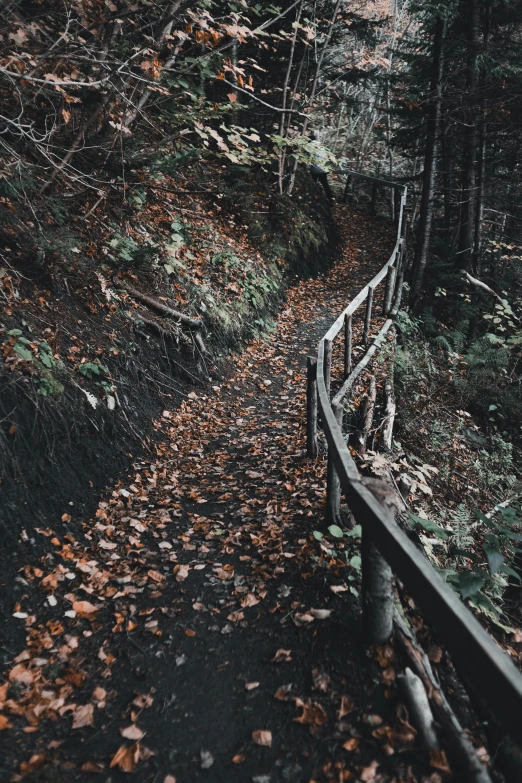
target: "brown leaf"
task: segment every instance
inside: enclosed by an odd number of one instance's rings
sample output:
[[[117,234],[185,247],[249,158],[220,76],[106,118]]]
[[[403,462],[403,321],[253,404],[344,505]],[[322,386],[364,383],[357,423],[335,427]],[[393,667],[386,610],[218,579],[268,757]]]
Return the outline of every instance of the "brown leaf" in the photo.
[[[232,759],[233,764],[238,764],[244,762],[246,759],[246,754],[242,753],[237,753]]]
[[[323,725],[327,718],[326,712],[320,704],[311,702],[309,699],[306,703],[296,701],[296,706],[302,707],[303,711],[299,717],[294,719],[294,721],[305,725]]]
[[[121,735],[125,738],[131,740],[135,741],[139,741],[145,736],[145,732],[140,729],[137,725],[131,723],[131,725],[120,730]]]
[[[102,773],[105,767],[100,763],[92,761],[88,761],[83,763],[81,767],[81,771],[84,772],[98,773]]]
[[[135,771],[139,759],[140,753],[139,743],[136,743],[130,746],[123,745],[117,750],[112,759],[110,765],[111,768],[118,766],[122,771],[131,773]]]
[[[227,95],[231,103],[235,103],[237,100],[237,94],[232,92],[231,93],[227,93]]]
[[[261,746],[271,747],[272,743],[272,735],[271,731],[267,730],[254,730],[252,733],[252,738],[255,743]]]
[[[245,689],[249,691],[253,690],[259,687],[260,683],[261,682],[250,682],[245,684]]]
[[[279,663],[282,662],[287,662],[292,660],[291,655],[291,650],[279,649],[271,660],[271,662]]]
[[[99,686],[94,689],[94,690],[92,694],[92,698],[96,701],[97,701],[101,702],[105,700],[107,695],[107,691],[103,688]]]
[[[24,667],[22,664],[17,664],[9,673],[9,680],[19,682],[26,684],[31,684],[34,680],[34,676],[32,672]]]
[[[304,612],[306,613],[296,613],[293,617],[294,624],[298,626],[303,626],[308,624],[314,621],[314,616],[310,613]]]
[[[231,621],[232,622],[238,622],[244,620],[244,612],[240,610],[231,613],[227,616],[227,620]]]
[[[94,726],[94,704],[87,704],[85,705],[81,705],[76,708],[73,713],[73,718],[72,729],[77,729],[86,726]]]
[[[359,739],[357,738],[352,738],[348,740],[343,744],[343,748],[348,751],[355,751],[358,747],[359,743]]]
[[[0,731],[10,728],[12,728],[12,724],[11,724],[6,716],[0,713]]]
[[[341,703],[339,708],[337,712],[337,717],[339,720],[350,713],[354,706],[353,702],[346,696],[341,696]]]
[[[88,601],[74,601],[72,605],[73,610],[81,617],[91,615],[99,611],[100,607],[97,607]]]
[[[278,700],[285,701],[291,701],[296,698],[291,693],[292,687],[293,689],[293,684],[288,684],[280,687],[274,694],[274,698]]]
[[[145,694],[137,693],[131,704],[139,709],[146,709],[151,707],[153,703],[153,697],[149,694]]]
[[[366,783],[373,781],[376,777],[379,764],[377,761],[372,761],[370,765],[360,770],[359,775],[360,780]]]
[[[449,766],[445,753],[442,749],[434,749],[430,751],[430,765],[435,768],[447,774],[451,774],[451,769]]]

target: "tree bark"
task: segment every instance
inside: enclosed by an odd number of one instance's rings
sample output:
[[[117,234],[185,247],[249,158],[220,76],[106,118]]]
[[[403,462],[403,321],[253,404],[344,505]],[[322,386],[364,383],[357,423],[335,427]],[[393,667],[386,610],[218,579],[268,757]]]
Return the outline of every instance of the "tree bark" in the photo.
[[[437,166],[437,152],[441,121],[441,109],[443,93],[444,45],[447,26],[447,20],[443,17],[439,17],[436,22],[433,49],[431,91],[432,99],[427,120],[427,130],[419,227],[419,235],[417,244],[412,292],[412,301],[417,302],[422,288],[427,262],[433,216],[433,204]]]
[[[467,127],[464,135],[463,146],[463,163],[461,196],[462,210],[459,231],[458,253],[457,264],[470,269],[473,255],[474,243],[474,228],[476,204],[476,174],[478,135],[478,124],[477,120],[478,106],[478,78],[477,62],[479,43],[479,0],[464,0],[462,5],[467,23],[467,48],[468,52],[467,77],[467,86],[469,98]]]

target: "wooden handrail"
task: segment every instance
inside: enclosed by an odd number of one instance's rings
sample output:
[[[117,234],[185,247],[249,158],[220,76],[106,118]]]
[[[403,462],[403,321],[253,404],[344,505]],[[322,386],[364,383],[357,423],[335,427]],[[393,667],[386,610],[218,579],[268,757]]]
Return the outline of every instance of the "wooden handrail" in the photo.
[[[390,511],[381,504],[365,485],[348,448],[340,426],[337,421],[335,411],[354,381],[384,341],[384,337],[392,325],[395,312],[391,314],[363,357],[350,373],[337,393],[329,400],[330,370],[329,365],[325,377],[325,344],[330,350],[332,342],[344,326],[346,316],[351,316],[367,297],[370,286],[376,287],[388,276],[388,268],[396,263],[398,252],[404,238],[404,213],[407,191],[406,187],[350,171],[342,171],[350,175],[377,182],[383,186],[403,189],[396,244],[390,258],[377,274],[348,305],[319,342],[316,369],[317,397],[322,426],[328,445],[328,454],[338,475],[342,489],[354,518],[363,528],[363,535],[369,535],[372,542],[410,592],[413,598],[444,641],[458,669],[469,684],[480,696],[502,728],[518,742],[522,743],[522,674],[451,588],[441,578],[428,561],[396,523]],[[402,251],[397,264],[404,263]],[[399,301],[400,293],[391,300]],[[397,273],[396,278],[399,285],[401,276]]]

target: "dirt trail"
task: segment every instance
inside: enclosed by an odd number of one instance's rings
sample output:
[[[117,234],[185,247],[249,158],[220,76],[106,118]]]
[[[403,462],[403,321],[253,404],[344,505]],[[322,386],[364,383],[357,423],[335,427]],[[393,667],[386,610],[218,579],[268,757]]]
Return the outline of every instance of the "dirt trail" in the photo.
[[[407,726],[396,714],[396,695],[379,665],[366,654],[360,638],[357,540],[333,555],[323,550],[311,533],[322,530],[326,459],[307,460],[304,449],[305,361],[334,317],[378,269],[391,250],[395,230],[389,225],[337,206],[343,237],[338,260],[328,275],[292,287],[271,337],[252,343],[238,360],[233,377],[186,401],[177,411],[165,411],[156,428],[167,436],[154,461],[135,464],[135,473],[100,503],[96,519],[85,524],[82,541],[45,531],[55,545],[55,558],[28,565],[16,622],[27,624],[28,645],[13,664],[7,685],[0,689],[0,714],[9,724],[2,734],[1,780],[40,768],[38,780],[83,781],[237,781],[388,780],[412,763],[413,751],[390,755],[389,734]],[[394,730],[376,731],[381,722]]]

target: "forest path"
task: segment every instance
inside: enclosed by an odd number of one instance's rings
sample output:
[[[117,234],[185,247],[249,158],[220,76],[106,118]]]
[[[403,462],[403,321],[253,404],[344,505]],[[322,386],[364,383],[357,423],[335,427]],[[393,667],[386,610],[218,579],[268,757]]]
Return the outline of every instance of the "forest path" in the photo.
[[[195,394],[174,412],[165,411],[156,428],[167,436],[154,461],[137,463],[128,484],[120,483],[98,508],[96,523],[85,524],[83,541],[54,539],[58,564],[25,574],[58,600],[52,607],[41,590],[31,590],[21,610],[37,616],[29,632],[30,647],[20,656],[10,678],[19,688],[19,716],[9,716],[14,728],[3,733],[3,740],[28,722],[35,732],[22,734],[5,748],[4,769],[11,771],[34,753],[29,769],[58,767],[59,781],[128,780],[187,783],[194,780],[235,781],[383,780],[412,761],[410,751],[394,756],[386,752],[387,732],[378,740],[371,734],[380,721],[394,723],[396,704],[361,641],[357,593],[358,568],[343,565],[344,552],[329,556],[311,534],[323,529],[326,459],[307,460],[305,449],[306,360],[334,318],[388,257],[396,233],[391,225],[338,205],[336,210],[342,236],[337,261],[327,275],[291,287],[272,336],[252,342],[238,360],[234,375],[209,393]]]

